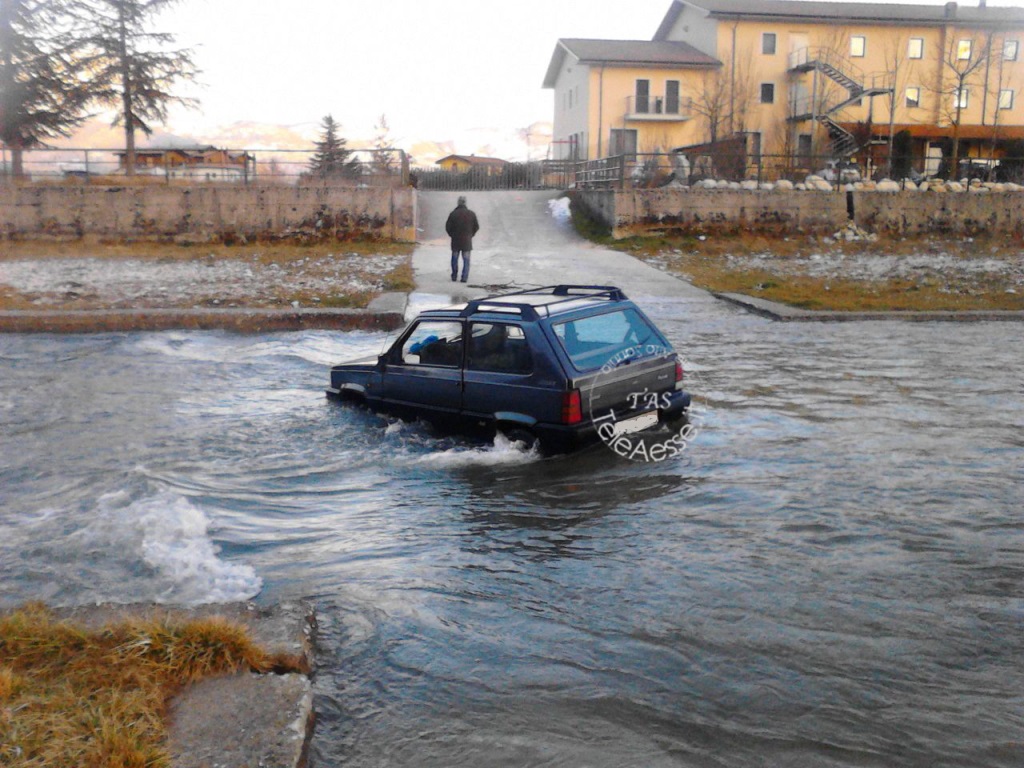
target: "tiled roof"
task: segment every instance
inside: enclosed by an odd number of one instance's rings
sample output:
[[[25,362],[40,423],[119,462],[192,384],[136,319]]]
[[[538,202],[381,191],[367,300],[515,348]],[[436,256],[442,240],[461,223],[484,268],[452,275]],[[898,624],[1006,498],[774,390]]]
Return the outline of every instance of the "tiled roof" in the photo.
[[[584,64],[606,64],[616,66],[640,66],[705,67],[720,66],[720,62],[686,43],[673,41],[636,41],[568,38],[560,39],[553,54],[544,82],[544,87],[553,88],[565,54],[570,53]]]
[[[944,24],[951,21],[973,25],[994,26],[1008,23],[1024,25],[1024,8],[981,6],[974,4],[941,3],[927,5],[839,2],[824,2],[817,0],[685,0],[674,0],[655,36],[656,41],[665,39],[673,23],[685,6],[690,6],[708,11],[712,17],[731,18],[738,16],[762,19],[821,20],[929,24]]]
[[[462,160],[472,165],[507,165],[508,161],[503,159],[477,156],[473,155],[468,156],[462,155],[449,155],[435,162],[436,165],[447,160],[454,159]]]

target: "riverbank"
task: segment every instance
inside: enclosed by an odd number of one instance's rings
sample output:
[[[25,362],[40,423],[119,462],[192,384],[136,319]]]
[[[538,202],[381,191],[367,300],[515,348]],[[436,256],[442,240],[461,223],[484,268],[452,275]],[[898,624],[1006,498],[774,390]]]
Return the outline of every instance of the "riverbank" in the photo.
[[[262,609],[249,602],[191,607],[145,605],[99,605],[52,610],[35,603],[0,615],[0,643],[5,661],[0,667],[0,761],[7,765],[149,765],[176,768],[271,766],[294,768],[304,765],[313,724],[311,669],[315,615],[311,606],[293,602]]]

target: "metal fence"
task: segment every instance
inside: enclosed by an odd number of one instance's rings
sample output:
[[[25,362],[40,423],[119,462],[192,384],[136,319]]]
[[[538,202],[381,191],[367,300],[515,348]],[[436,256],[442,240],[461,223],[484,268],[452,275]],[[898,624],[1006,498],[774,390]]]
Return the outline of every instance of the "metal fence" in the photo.
[[[812,173],[834,184],[889,178],[899,181],[921,181],[936,178],[975,182],[1010,182],[1024,184],[1024,157],[973,157],[960,159],[957,172],[952,172],[950,158],[931,158],[914,162],[904,157],[890,162],[887,155],[875,154],[861,161],[838,161],[829,155],[776,155],[727,152],[689,155],[683,153],[622,155],[574,164],[571,187],[595,189],[655,188],[673,185],[691,185],[707,179],[718,181],[772,183],[785,179],[794,183],[803,182]]]
[[[357,186],[394,186],[410,184],[408,155],[401,149],[359,149],[351,151],[343,168],[334,173],[325,175],[314,169],[315,150],[263,149],[216,149],[189,147],[144,148],[138,149],[134,176],[129,177],[125,171],[124,151],[120,149],[84,148],[34,149],[22,151],[22,175],[17,178],[19,183],[152,184],[292,185],[326,181]],[[14,159],[12,150],[0,146],[0,179],[13,180]]]
[[[961,159],[955,173],[948,158],[888,157],[883,145],[858,157],[858,161],[838,161],[827,155],[792,154],[788,155],[751,154],[741,144],[725,143],[687,153],[627,154],[592,161],[550,160],[507,164],[501,169],[474,168],[466,172],[448,171],[435,167],[410,168],[408,155],[401,150],[352,150],[349,165],[327,177],[313,170],[314,150],[256,149],[233,150],[159,149],[141,148],[134,177],[126,176],[122,150],[87,148],[24,150],[22,159],[23,173],[16,182],[37,184],[232,185],[288,185],[328,183],[355,186],[415,186],[422,190],[587,189],[655,188],[675,184],[691,185],[702,180],[774,182],[785,179],[799,184],[812,172],[835,184],[883,177],[918,181],[932,177],[1024,183],[1024,157],[973,157]],[[0,146],[0,182],[13,180],[11,150]]]

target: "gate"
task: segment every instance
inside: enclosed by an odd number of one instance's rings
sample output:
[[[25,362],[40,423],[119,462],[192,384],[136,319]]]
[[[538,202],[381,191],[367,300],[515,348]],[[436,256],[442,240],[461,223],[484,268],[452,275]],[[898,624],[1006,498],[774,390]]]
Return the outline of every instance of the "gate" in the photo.
[[[574,166],[571,161],[544,160],[539,162],[519,163],[509,163],[498,169],[491,167],[476,167],[464,172],[446,170],[434,167],[416,167],[410,173],[410,182],[420,190],[453,191],[526,190],[565,189],[572,183]]]

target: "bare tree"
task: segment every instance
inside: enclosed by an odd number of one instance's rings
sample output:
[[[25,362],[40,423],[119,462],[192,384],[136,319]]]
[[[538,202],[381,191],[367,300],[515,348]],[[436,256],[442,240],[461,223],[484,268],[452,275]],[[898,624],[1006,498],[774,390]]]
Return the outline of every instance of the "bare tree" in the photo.
[[[991,55],[991,37],[987,37],[979,41],[973,37],[966,38],[951,38],[943,54],[942,67],[943,76],[935,92],[940,112],[948,119],[953,129],[951,155],[951,172],[955,174],[959,169],[960,141],[960,129],[964,110],[967,106],[970,86],[976,82],[987,64]]]
[[[706,120],[708,141],[712,143],[716,143],[725,124],[728,109],[730,88],[726,73],[722,70],[715,70],[702,73],[701,89],[691,98],[691,110]]]
[[[888,101],[889,124],[888,128],[887,147],[886,176],[892,177],[896,114],[907,82],[907,76],[904,70],[907,53],[905,47],[907,43],[897,34],[889,37],[884,44],[883,57],[887,74],[887,79],[884,86],[890,89]]]

